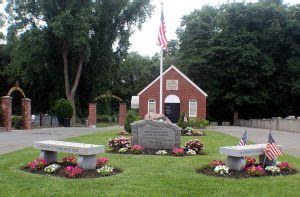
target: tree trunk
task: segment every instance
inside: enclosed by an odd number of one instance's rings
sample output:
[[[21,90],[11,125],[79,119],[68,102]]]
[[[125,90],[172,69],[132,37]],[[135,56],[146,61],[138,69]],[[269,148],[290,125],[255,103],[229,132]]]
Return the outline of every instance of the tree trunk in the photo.
[[[76,121],[76,114],[75,99],[75,95],[78,85],[82,71],[83,61],[84,63],[84,58],[82,55],[80,56],[77,70],[72,89],[70,89],[70,85],[68,67],[68,49],[69,47],[66,41],[64,41],[63,48],[63,54],[64,72],[65,90],[66,96],[67,98],[71,103],[73,111],[72,116],[71,122],[73,125]]]

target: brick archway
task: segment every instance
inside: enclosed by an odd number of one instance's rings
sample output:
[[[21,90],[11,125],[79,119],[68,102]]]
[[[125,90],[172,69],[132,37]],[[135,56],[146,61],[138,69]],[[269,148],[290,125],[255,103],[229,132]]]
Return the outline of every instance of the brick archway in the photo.
[[[12,99],[11,94],[16,91],[20,92],[22,95],[23,96],[22,101],[22,115],[23,129],[28,130],[26,129],[31,129],[31,99],[27,98],[24,92],[19,86],[18,82],[16,82],[16,85],[10,89],[7,95],[2,97],[1,100],[1,105],[2,117],[3,125],[6,131],[10,131],[12,126]]]

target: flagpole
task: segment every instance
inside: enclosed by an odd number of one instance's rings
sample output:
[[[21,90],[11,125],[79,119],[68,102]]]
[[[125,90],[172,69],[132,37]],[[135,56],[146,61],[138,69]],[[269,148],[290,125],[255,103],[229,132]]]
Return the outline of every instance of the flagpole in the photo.
[[[163,103],[162,105],[163,95],[163,78],[162,74],[163,70],[163,49],[161,46],[160,57],[160,100],[159,104],[160,102],[159,109],[159,114],[163,114],[162,109]]]

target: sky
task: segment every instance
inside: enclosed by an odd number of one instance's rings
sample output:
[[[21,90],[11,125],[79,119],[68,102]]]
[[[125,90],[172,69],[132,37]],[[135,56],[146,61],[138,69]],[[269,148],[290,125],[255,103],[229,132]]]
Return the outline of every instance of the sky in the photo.
[[[130,39],[131,45],[129,51],[136,51],[140,54],[146,56],[151,56],[160,51],[157,45],[157,39],[159,24],[160,24],[161,2],[163,2],[164,12],[165,21],[167,30],[166,36],[168,40],[175,39],[177,38],[176,34],[176,30],[180,25],[181,20],[182,16],[186,15],[190,13],[196,9],[201,9],[202,6],[205,5],[217,6],[227,2],[229,0],[152,0],[152,4],[156,7],[150,19],[147,20],[142,26],[142,30],[136,30]],[[300,3],[300,0],[284,0],[284,4],[293,4]],[[245,2],[249,3],[251,2],[255,2],[258,0],[235,0],[235,2]],[[5,2],[0,5],[0,11],[3,12]],[[230,0],[231,3],[234,0]],[[4,2],[6,0],[1,0]]]

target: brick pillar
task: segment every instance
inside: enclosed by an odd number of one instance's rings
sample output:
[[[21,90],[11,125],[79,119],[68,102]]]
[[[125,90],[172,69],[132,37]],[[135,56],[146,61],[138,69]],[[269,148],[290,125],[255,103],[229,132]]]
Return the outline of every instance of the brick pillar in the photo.
[[[31,99],[25,98],[23,98],[22,101],[22,115],[23,125],[23,129],[26,130],[31,129]]]
[[[3,124],[5,128],[6,131],[10,131],[11,129],[12,110],[12,97],[8,96],[3,96],[2,99],[2,114]]]
[[[126,103],[120,103],[119,106],[119,115],[118,122],[120,126],[123,126],[125,122],[126,114]]]
[[[88,122],[88,126],[94,128],[96,127],[96,104],[94,103],[89,103],[89,111]]]

